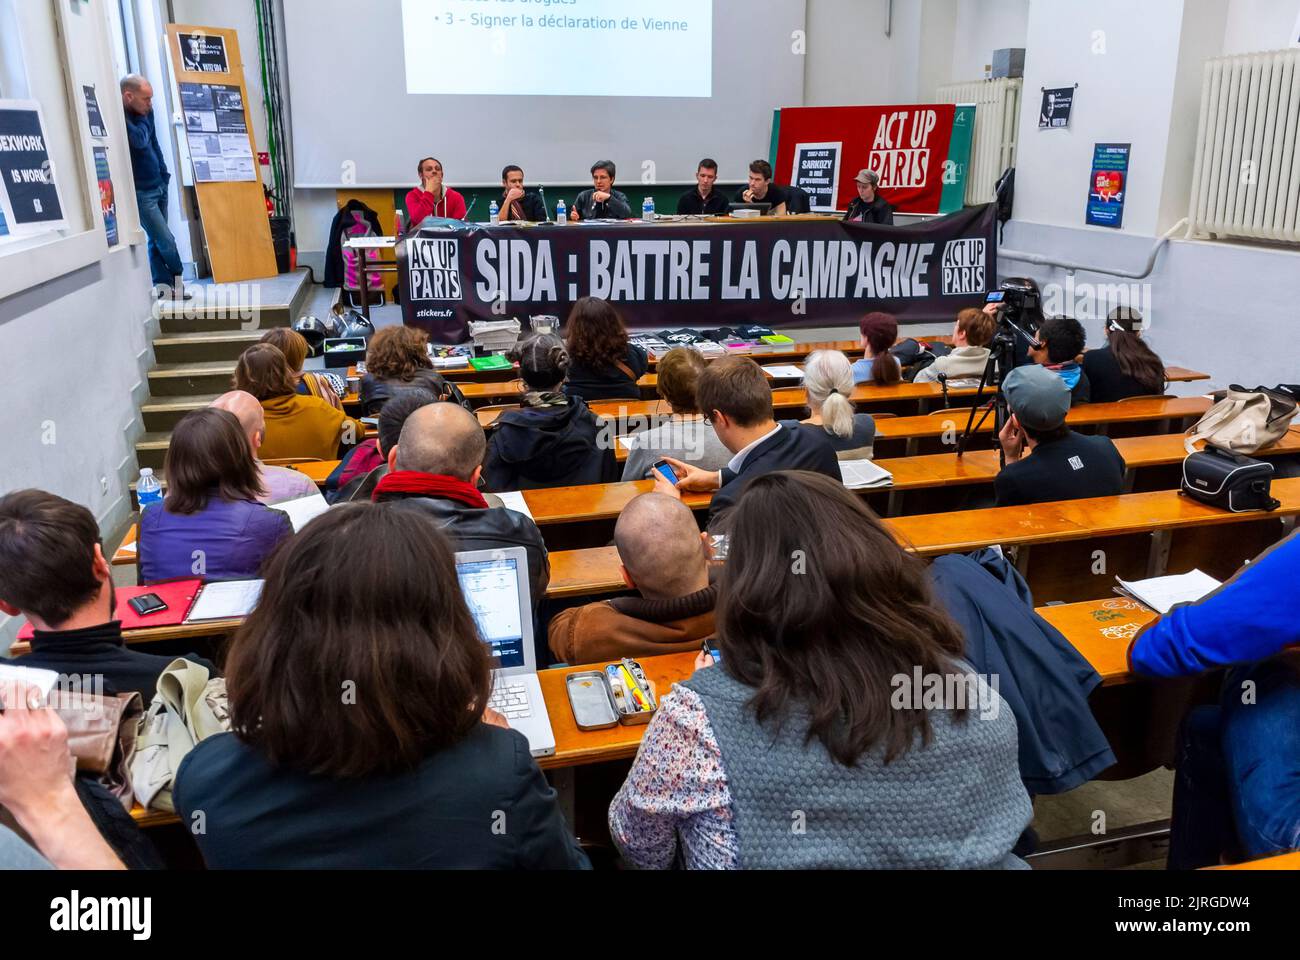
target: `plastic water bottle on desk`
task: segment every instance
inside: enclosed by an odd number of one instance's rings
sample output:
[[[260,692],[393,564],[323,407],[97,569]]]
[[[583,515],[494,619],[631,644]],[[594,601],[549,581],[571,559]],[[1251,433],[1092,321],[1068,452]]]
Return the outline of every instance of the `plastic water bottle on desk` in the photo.
[[[149,505],[162,503],[163,497],[160,481],[155,477],[152,468],[145,467],[140,470],[137,486],[137,499],[140,511],[144,511]]]
[[[648,196],[643,200],[643,211],[642,218],[644,222],[653,222],[656,218],[654,197]]]
[[[489,215],[490,223],[494,225],[499,224],[499,205],[494,199],[489,206]]]
[[[563,224],[567,222],[567,210],[566,205],[563,199],[557,200],[556,215],[556,223]]]

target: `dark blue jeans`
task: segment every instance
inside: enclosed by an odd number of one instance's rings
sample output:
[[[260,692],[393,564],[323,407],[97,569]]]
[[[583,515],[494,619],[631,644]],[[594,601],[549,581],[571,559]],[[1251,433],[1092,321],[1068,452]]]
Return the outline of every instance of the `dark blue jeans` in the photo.
[[[176,242],[168,225],[168,193],[166,184],[158,188],[137,191],[137,204],[142,227],[148,238],[148,249],[153,285],[172,285],[183,272]]]
[[[1233,669],[1227,674],[1219,704],[1194,708],[1183,725],[1174,792],[1169,869],[1192,869],[1217,863],[1224,852],[1247,859],[1300,848],[1300,662],[1293,658],[1278,658]],[[1254,703],[1242,703],[1244,682],[1254,682]]]

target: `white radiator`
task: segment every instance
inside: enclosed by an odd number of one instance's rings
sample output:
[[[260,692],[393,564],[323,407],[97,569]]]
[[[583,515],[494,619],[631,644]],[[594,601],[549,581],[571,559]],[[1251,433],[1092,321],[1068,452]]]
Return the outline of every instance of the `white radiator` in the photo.
[[[1224,57],[1208,60],[1205,65],[1190,203],[1188,235],[1245,238],[1296,243],[1300,241],[1300,49]]]
[[[995,184],[1004,171],[1015,164],[1016,148],[1022,80],[1018,78],[999,78],[942,85],[938,88],[936,102],[959,104],[973,103],[977,106],[970,164],[967,175],[965,202],[969,206],[993,201]]]

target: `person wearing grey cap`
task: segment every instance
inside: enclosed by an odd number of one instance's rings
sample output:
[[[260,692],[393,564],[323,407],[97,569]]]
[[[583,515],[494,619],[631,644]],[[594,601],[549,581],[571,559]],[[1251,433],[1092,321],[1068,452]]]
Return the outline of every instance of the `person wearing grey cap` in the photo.
[[[1075,433],[1065,423],[1071,404],[1070,390],[1060,376],[1043,366],[1031,365],[1014,368],[1001,385],[1011,413],[998,438],[1006,457],[1006,464],[994,481],[998,507],[1116,495],[1122,493],[1126,464],[1109,437]]]
[[[862,169],[855,179],[859,196],[851,202],[844,218],[845,222],[854,222],[893,225],[893,207],[878,194],[879,176],[874,170]]]

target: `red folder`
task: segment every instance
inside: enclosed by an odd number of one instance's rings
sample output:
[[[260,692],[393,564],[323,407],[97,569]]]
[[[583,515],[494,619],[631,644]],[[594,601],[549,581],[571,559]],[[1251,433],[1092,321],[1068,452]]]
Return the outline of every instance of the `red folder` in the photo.
[[[150,586],[124,587],[116,588],[117,609],[114,618],[120,620],[124,631],[143,628],[179,625],[184,621],[203,583],[203,579],[194,578],[158,583]],[[144,616],[138,615],[129,605],[128,600],[146,594],[155,594],[167,605],[166,609]],[[29,621],[20,630],[17,637],[19,641],[31,640],[35,631]]]

